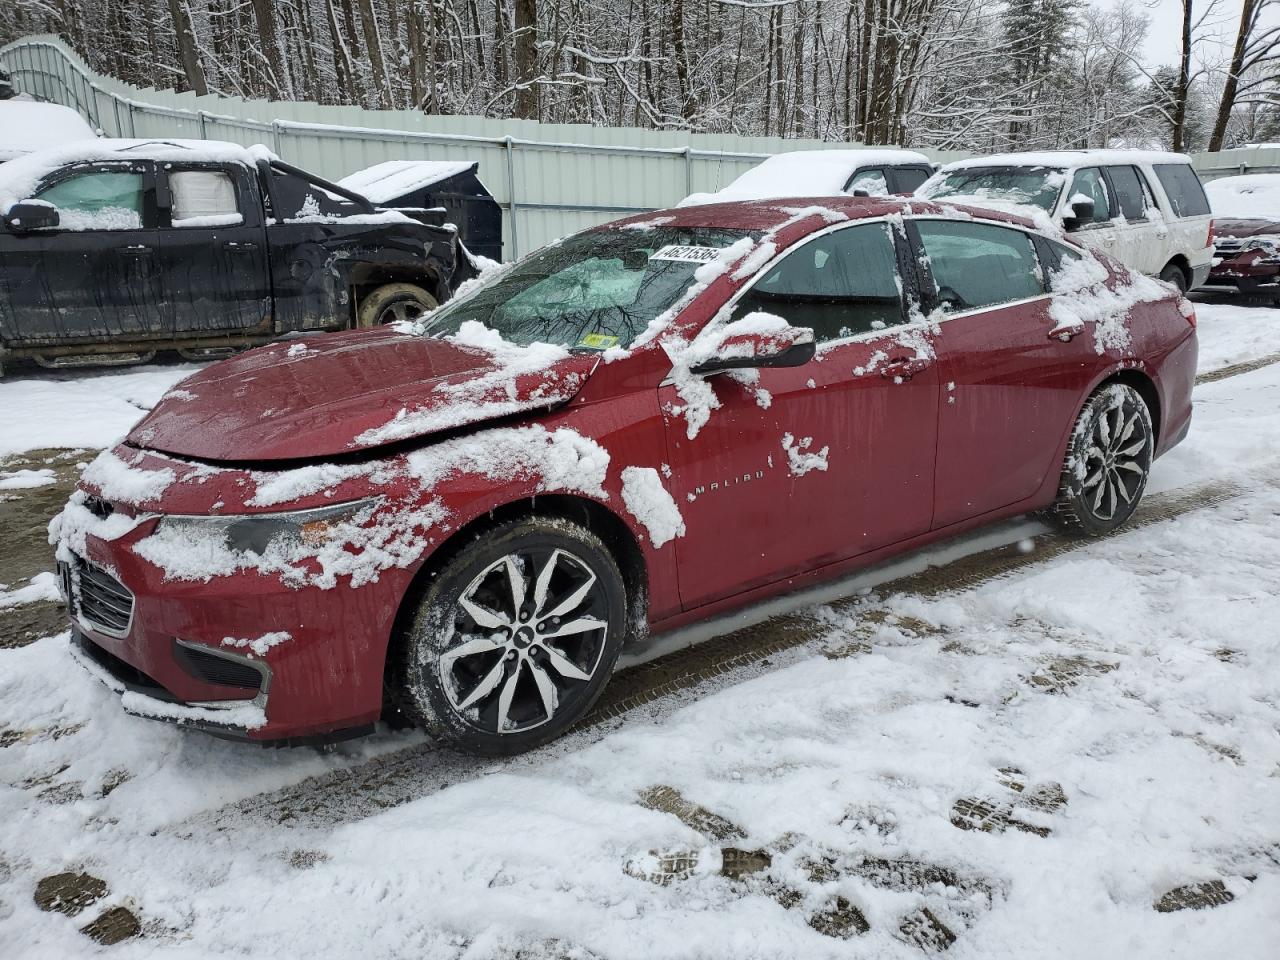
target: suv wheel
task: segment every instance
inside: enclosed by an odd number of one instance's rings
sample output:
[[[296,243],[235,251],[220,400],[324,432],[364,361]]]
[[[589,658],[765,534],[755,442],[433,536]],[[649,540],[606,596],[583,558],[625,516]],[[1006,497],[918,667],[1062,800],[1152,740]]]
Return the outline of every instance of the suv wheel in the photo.
[[[1180,294],[1186,294],[1189,284],[1185,273],[1176,263],[1169,263],[1164,267],[1159,276],[1159,279],[1175,286]]]
[[[502,525],[465,546],[434,575],[423,594],[401,651],[398,691],[403,712],[448,746],[478,755],[501,756],[522,752],[554,739],[583,717],[599,697],[614,667],[626,630],[626,594],[620,571],[605,545],[590,530],[561,519],[531,518]]]
[[[357,309],[357,327],[370,328],[398,321],[412,321],[439,306],[437,300],[423,288],[410,283],[391,283],[377,288],[362,298]]]
[[[1125,384],[1111,384],[1102,387],[1089,398],[1080,414],[1069,442],[1057,499],[1049,512],[1049,518],[1064,528],[1090,535],[1100,535],[1118,528],[1132,515],[1145,489],[1154,452],[1154,431],[1146,403],[1134,388]]]

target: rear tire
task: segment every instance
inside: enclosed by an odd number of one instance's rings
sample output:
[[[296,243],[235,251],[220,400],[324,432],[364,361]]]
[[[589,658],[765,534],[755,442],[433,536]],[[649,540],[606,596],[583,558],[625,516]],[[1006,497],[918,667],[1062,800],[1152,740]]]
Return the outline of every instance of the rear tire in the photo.
[[[411,321],[439,306],[438,301],[424,289],[411,283],[392,283],[378,287],[360,300],[357,311],[357,326],[362,329],[371,328],[398,321]]]
[[[1180,294],[1185,294],[1190,286],[1185,272],[1176,263],[1169,263],[1164,267],[1159,276],[1159,279],[1175,286]]]
[[[1048,512],[1048,518],[1065,529],[1091,536],[1106,534],[1120,527],[1134,512],[1146,487],[1154,452],[1154,432],[1149,410],[1140,394],[1128,384],[1111,383],[1099,388],[1087,401],[1079,416],[1069,441],[1057,499]]]
[[[534,517],[503,524],[464,546],[434,574],[418,602],[418,608],[400,648],[395,695],[401,710],[436,739],[462,752],[491,757],[519,754],[555,739],[579,721],[595,703],[611,675],[627,629],[626,591],[619,568],[603,542],[585,527],[560,519]]]

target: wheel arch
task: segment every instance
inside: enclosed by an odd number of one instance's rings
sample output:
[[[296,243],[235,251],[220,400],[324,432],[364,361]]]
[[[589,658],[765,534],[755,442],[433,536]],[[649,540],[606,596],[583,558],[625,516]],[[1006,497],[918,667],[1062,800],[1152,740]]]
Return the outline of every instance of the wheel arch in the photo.
[[[1193,276],[1193,272],[1189,261],[1185,255],[1181,253],[1176,253],[1170,257],[1160,272],[1163,273],[1166,268],[1170,266],[1175,266],[1182,272],[1187,290],[1191,288]]]
[[[437,547],[418,568],[402,598],[394,620],[383,667],[385,700],[390,700],[396,678],[392,675],[420,597],[431,580],[464,546],[503,524],[531,517],[570,520],[581,524],[601,539],[618,565],[627,589],[628,643],[633,644],[647,635],[649,583],[648,565],[638,538],[631,528],[617,513],[595,500],[572,494],[528,495],[503,503],[473,517],[462,525]]]

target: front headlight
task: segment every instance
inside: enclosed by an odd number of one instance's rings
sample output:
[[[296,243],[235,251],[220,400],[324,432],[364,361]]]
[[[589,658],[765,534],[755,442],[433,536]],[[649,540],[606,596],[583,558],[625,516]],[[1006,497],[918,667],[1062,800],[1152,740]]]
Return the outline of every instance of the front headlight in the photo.
[[[273,544],[281,548],[297,546],[320,547],[341,532],[366,521],[377,504],[377,497],[300,511],[230,516],[164,516],[161,521],[162,530],[183,534],[220,537],[231,550],[263,556]]]

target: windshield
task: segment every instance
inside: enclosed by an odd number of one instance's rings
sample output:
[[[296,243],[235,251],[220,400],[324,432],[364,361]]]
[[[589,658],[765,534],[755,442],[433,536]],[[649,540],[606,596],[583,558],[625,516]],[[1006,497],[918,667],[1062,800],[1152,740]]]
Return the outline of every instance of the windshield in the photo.
[[[966,168],[944,173],[923,191],[931,200],[959,196],[1037,206],[1049,213],[1053,210],[1066,177],[1062,169],[1040,166],[1023,167],[980,167]]]
[[[578,350],[602,351],[615,346],[628,347],[650,322],[676,303],[692,284],[695,270],[748,232],[713,228],[623,228],[587,231],[547,247],[523,259],[496,280],[442,308],[430,320],[428,334],[455,334],[465,321],[476,321],[499,332],[506,340],[522,345],[543,342]]]

